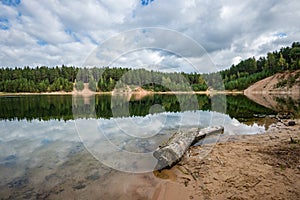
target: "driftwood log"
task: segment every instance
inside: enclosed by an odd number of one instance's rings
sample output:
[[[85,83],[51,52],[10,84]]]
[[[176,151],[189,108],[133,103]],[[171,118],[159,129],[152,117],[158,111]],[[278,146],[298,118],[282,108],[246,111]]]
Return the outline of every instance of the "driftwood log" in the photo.
[[[217,133],[223,133],[224,129],[224,127],[220,126],[216,126],[214,127],[208,127],[200,130],[198,129],[189,129],[188,131],[184,132],[178,132],[173,135],[167,142],[163,144],[155,151],[154,151],[153,155],[158,161],[157,165],[156,166],[156,170],[160,170],[165,168],[169,168],[176,164],[176,163],[180,161],[181,158],[191,145],[192,145],[196,143],[200,140],[209,135]]]

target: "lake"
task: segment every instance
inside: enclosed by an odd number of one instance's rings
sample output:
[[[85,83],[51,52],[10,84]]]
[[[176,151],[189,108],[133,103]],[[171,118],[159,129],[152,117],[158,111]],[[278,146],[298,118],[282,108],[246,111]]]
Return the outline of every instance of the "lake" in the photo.
[[[212,144],[227,136],[239,134],[252,134],[263,133],[272,123],[276,122],[275,115],[279,112],[297,112],[293,114],[298,116],[300,103],[290,98],[274,98],[280,106],[276,109],[266,107],[252,101],[243,95],[212,95],[214,96],[179,94],[175,95],[156,94],[148,96],[106,95],[99,95],[88,97],[65,95],[37,95],[15,96],[0,96],[0,199],[39,199],[48,198],[52,199],[100,197],[100,199],[151,199],[156,189],[164,180],[156,177],[152,172],[156,164],[156,160],[152,155],[153,151],[176,131],[182,131],[192,128],[201,128],[216,125],[221,125],[225,127],[224,134],[205,138],[201,143]],[[211,149],[202,152],[201,156],[207,155]]]

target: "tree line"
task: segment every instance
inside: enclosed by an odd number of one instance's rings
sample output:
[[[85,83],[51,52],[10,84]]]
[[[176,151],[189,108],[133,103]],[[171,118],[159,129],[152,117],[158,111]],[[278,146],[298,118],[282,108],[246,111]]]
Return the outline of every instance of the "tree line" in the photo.
[[[68,92],[73,90],[73,82],[75,81],[78,70],[78,68],[74,67],[69,67],[62,65],[61,67],[57,67],[51,68],[45,66],[33,68],[28,67],[20,68],[0,68],[0,92],[31,92],[33,93],[38,92],[45,92],[66,91]]]
[[[52,68],[44,66],[33,68],[26,67],[22,68],[0,68],[0,92],[47,92],[64,91],[68,92],[72,91],[74,86],[78,90],[84,90],[84,83],[88,83],[89,89],[93,91],[100,91],[105,92],[115,90],[124,91],[129,89],[133,89],[139,86],[146,90],[161,91],[204,91],[208,88],[202,75],[194,73],[180,73],[176,72],[172,73],[167,73],[156,71],[150,71],[143,69],[117,68],[118,67],[108,68],[110,67],[99,68],[95,67],[91,68],[85,68],[69,67],[62,65],[64,66]]]
[[[221,90],[225,89],[230,90],[241,90],[245,89],[255,82],[279,72],[287,70],[295,70],[300,69],[300,42],[294,42],[291,47],[282,47],[279,51],[269,52],[266,57],[261,57],[257,60],[253,57],[240,61],[237,65],[233,65],[228,69],[208,74],[203,74],[178,72],[166,73],[168,72],[150,71],[144,69],[118,68],[117,67],[87,68],[68,67],[64,65],[60,67],[57,66],[53,68],[45,66],[33,68],[28,67],[20,68],[0,68],[0,92],[45,92],[64,91],[68,92],[73,90],[74,86],[78,90],[84,89],[84,83],[89,83],[89,88],[93,91],[100,91],[105,92],[115,90],[122,92],[133,89],[139,86],[146,90],[151,90],[156,92],[175,91],[204,91],[208,89],[212,89]]]
[[[150,71],[143,69],[116,68],[107,68],[94,68],[90,70],[91,76],[87,77],[79,78],[82,82],[88,82],[91,90],[106,91],[110,91],[114,90],[124,92],[124,91],[136,88],[138,86],[146,90],[151,90],[156,92],[163,91],[161,92],[170,91],[204,91],[208,88],[204,79],[201,74],[191,73],[180,73],[176,72],[170,73],[155,71]],[[79,72],[79,76],[82,74]]]

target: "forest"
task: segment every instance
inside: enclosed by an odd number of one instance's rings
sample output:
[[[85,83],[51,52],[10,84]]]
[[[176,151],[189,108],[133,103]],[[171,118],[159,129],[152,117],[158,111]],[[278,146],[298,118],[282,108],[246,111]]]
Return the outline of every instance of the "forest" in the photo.
[[[63,65],[62,67],[49,68],[45,66],[33,68],[26,67],[24,68],[0,68],[0,92],[9,92],[13,93],[20,92],[28,92],[33,93],[63,91],[68,92],[72,91],[74,86],[78,90],[83,90],[84,86],[84,83],[89,83],[89,89],[93,91],[100,91],[105,92],[114,90],[127,90],[131,85],[133,89],[138,85],[147,90],[160,91],[203,91],[207,90],[207,86],[202,76],[202,75],[194,73],[190,74],[186,73],[166,73],[155,71],[148,71],[144,69],[115,68],[104,67],[106,68],[85,68],[67,67]]]
[[[75,81],[78,70],[78,68],[72,67],[67,67],[63,65],[60,67],[50,68],[45,66],[33,68],[28,67],[20,68],[0,68],[0,92],[8,92],[12,93],[23,92],[35,93],[40,92],[47,92],[64,91],[69,92],[73,90],[73,82]]]
[[[149,71],[145,69],[138,69],[115,67],[106,67],[80,68],[72,66],[50,67],[44,66],[33,68],[27,66],[22,68],[18,67],[13,68],[9,67],[4,68],[0,68],[0,92],[7,92],[11,93],[26,92],[33,93],[63,91],[68,92],[73,91],[74,86],[78,90],[84,89],[84,83],[89,83],[89,88],[93,91],[105,92],[114,90],[123,92],[127,90],[133,89],[139,86],[146,90],[158,92],[173,91],[206,91],[207,89],[222,90],[244,90],[252,84],[262,79],[279,72],[288,71],[292,71],[300,69],[300,42],[295,42],[289,47],[284,47],[277,51],[270,52],[264,57],[257,58],[253,57],[240,61],[237,65],[233,65],[228,69],[208,74],[204,74],[177,72],[170,73],[155,71]]]

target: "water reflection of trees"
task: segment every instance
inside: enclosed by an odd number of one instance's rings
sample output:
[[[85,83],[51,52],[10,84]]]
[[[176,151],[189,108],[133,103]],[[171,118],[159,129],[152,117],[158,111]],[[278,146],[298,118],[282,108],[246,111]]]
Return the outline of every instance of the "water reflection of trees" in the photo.
[[[253,101],[253,102],[257,102],[259,104],[276,112],[277,113],[283,112],[288,113],[292,113],[294,117],[299,118],[300,116],[300,98],[299,93],[283,94],[272,94],[260,93],[256,94],[255,92],[254,94],[250,93],[252,94],[247,94],[247,97]]]
[[[269,108],[267,108],[259,104],[254,102],[249,99],[244,95],[234,95],[236,96],[231,95],[227,95],[226,97],[227,107],[227,114],[238,119],[242,119],[253,118],[254,116],[261,115],[268,115],[275,114],[277,113],[273,110]]]
[[[59,120],[68,120],[73,118],[72,107],[72,96],[40,96],[36,95],[32,96],[28,95],[29,96],[22,96],[0,97],[0,119],[11,120],[15,119],[20,120],[24,119],[31,120],[35,119],[42,120],[58,119]]]
[[[9,120],[20,120],[25,119],[30,121],[34,119],[43,120],[57,119],[60,120],[68,120],[76,118],[104,118],[134,116],[144,116],[150,113],[169,112],[179,112],[187,110],[211,110],[215,108],[212,105],[212,98],[214,98],[213,102],[220,104],[225,102],[222,95],[210,97],[205,95],[196,95],[197,104],[193,105],[195,103],[191,95],[162,95],[157,94],[135,99],[134,97],[129,98],[125,96],[98,95],[90,97],[84,97],[80,96],[74,97],[70,95],[58,96],[37,95],[6,97],[0,97],[0,119]],[[264,107],[250,100],[246,97],[242,95],[233,96],[229,95],[226,98],[226,113],[235,118],[250,118],[257,114],[276,114],[273,110]],[[292,109],[299,111],[299,102],[295,105],[293,100],[289,99],[288,103]],[[157,107],[154,105],[160,105]]]
[[[277,103],[277,109],[282,111],[285,112],[289,112],[293,113],[296,118],[299,118],[300,116],[300,99],[294,99],[290,96],[278,96],[274,98]]]

